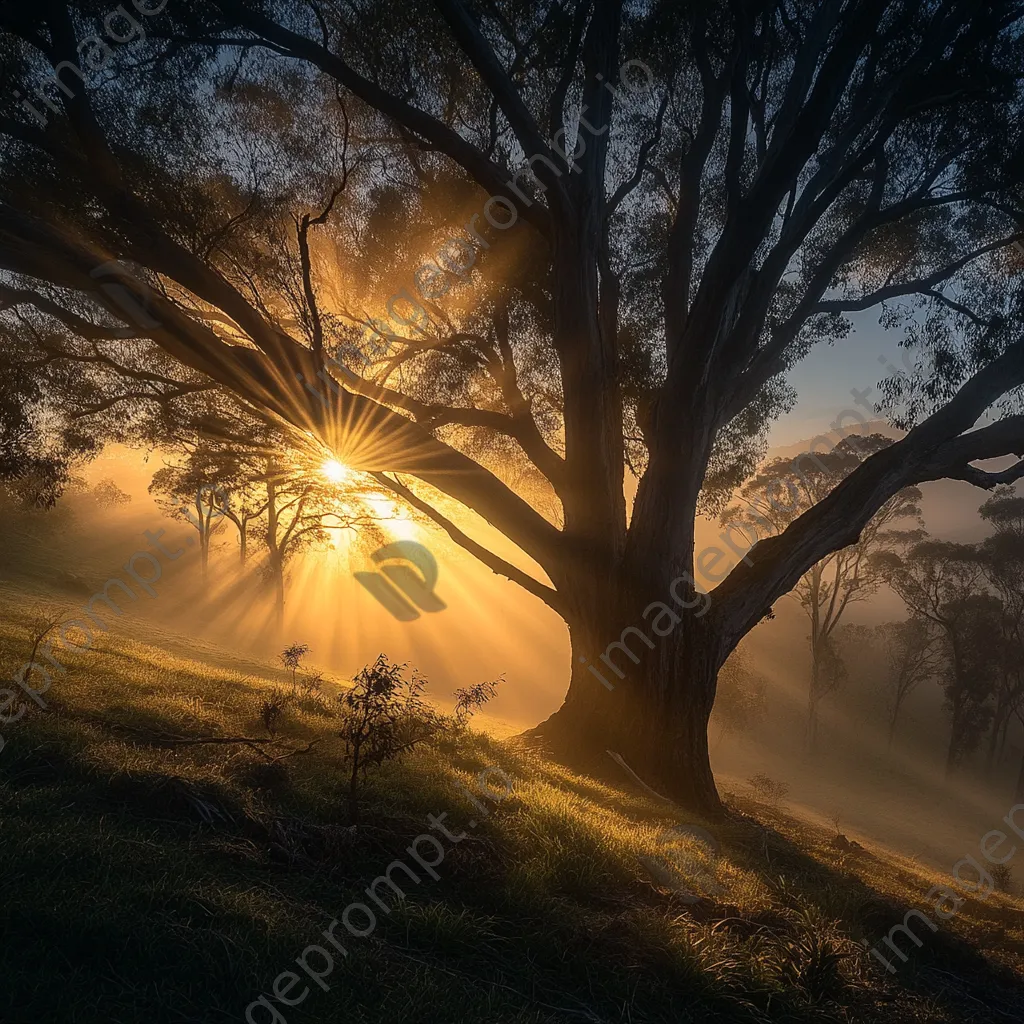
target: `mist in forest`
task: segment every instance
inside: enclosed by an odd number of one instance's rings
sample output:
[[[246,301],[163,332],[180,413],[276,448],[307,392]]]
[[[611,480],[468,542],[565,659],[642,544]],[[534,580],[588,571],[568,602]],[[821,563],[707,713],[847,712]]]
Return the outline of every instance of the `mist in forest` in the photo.
[[[352,529],[301,551],[286,566],[284,623],[277,622],[266,547],[253,531],[245,564],[240,563],[238,529],[225,519],[211,531],[208,567],[203,573],[194,524],[160,496],[152,481],[166,463],[160,454],[112,448],[99,457],[48,512],[5,509],[12,526],[4,573],[25,586],[37,581],[64,594],[68,617],[120,572],[147,533],[177,556],[166,563],[153,597],[140,595],[111,626],[224,664],[255,659],[273,663],[288,642],[309,644],[310,663],[335,680],[348,680],[381,652],[424,673],[432,700],[448,706],[455,690],[485,680],[505,680],[481,722],[498,737],[530,728],[557,709],[563,695],[570,650],[564,626],[549,609],[482,566],[438,532],[402,518],[386,518],[367,537]],[[950,672],[937,635],[914,676],[913,657],[892,633],[915,618],[894,588],[878,580],[862,594],[854,592],[833,633],[836,662],[816,709],[816,736],[809,742],[809,697],[814,671],[806,603],[796,591],[781,598],[725,665],[709,732],[712,762],[724,790],[744,793],[771,780],[787,805],[807,817],[941,869],[1014,802],[1024,750],[1024,729],[1013,705],[1014,681],[993,661],[975,696],[976,712],[950,770],[945,769],[951,747]],[[401,622],[356,576],[377,571],[373,549],[401,538],[412,539],[432,552],[438,565],[437,595],[444,609]],[[978,492],[965,483],[943,481],[922,486],[915,537],[980,546],[997,531],[978,512]],[[744,552],[724,523],[704,516],[699,522],[698,551],[723,552],[704,559],[711,576],[732,567]],[[809,447],[803,442],[770,451],[765,463],[798,459]],[[706,575],[698,580],[714,601],[714,581]]]

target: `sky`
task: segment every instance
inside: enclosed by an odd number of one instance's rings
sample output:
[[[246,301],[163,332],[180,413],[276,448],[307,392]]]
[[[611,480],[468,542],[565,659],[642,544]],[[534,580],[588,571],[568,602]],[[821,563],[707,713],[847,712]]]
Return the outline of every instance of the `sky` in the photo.
[[[890,373],[878,358],[883,355],[888,363],[900,367],[903,353],[897,343],[900,335],[892,331],[884,331],[878,322],[878,312],[868,312],[851,316],[855,328],[846,338],[835,345],[819,345],[791,370],[787,378],[799,395],[795,408],[775,424],[770,434],[771,447],[784,447],[829,431],[832,423],[843,410],[857,408],[850,389],[873,389],[866,398],[869,402],[878,397],[877,384]],[[875,418],[868,411],[860,408],[868,420]],[[846,424],[854,422],[847,417]]]

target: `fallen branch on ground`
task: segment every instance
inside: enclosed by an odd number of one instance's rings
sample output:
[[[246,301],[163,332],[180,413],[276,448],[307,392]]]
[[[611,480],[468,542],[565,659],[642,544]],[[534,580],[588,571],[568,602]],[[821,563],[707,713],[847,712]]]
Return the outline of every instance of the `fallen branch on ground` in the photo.
[[[273,738],[240,736],[211,736],[185,737],[172,734],[147,732],[143,729],[89,715],[74,715],[73,717],[112,731],[126,732],[152,745],[172,747],[209,744],[222,745],[230,745],[234,744],[247,746],[270,763],[275,763],[297,754],[307,754],[322,740],[312,740],[304,747],[290,747]],[[273,756],[261,748],[265,746],[276,748],[283,748],[285,752]]]

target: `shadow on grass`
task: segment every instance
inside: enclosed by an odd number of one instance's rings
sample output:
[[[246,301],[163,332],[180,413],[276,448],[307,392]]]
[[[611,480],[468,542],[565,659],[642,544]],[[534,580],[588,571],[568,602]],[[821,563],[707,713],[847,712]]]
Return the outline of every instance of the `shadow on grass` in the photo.
[[[878,941],[906,912],[854,870],[826,862],[825,839],[779,814],[771,826],[739,813],[718,827],[727,896],[691,903],[650,883],[639,863],[659,830],[686,817],[648,799],[568,771],[519,746],[466,733],[435,751],[418,752],[371,774],[361,793],[365,820],[353,831],[343,815],[341,750],[327,742],[312,755],[262,769],[251,751],[198,748],[168,750],[117,733],[118,725],[160,734],[181,732],[181,721],[154,708],[108,705],[104,710],[27,719],[0,758],[0,809],[6,834],[0,852],[3,986],[0,1019],[56,1022],[211,1022],[244,1020],[245,1010],[312,942],[354,902],[376,909],[373,934],[343,937],[349,955],[336,957],[324,991],[313,983],[301,1005],[278,1008],[288,1024],[329,1020],[536,1024],[578,1020],[654,1024],[673,1022],[986,1021],[1017,1011],[1022,992],[1014,977],[991,968],[969,945],[930,934],[894,978],[866,959],[856,940]],[[417,835],[429,832],[428,814],[443,815],[452,834],[433,880],[425,871],[382,910],[365,891],[396,859],[416,868],[408,849]],[[494,764],[516,781],[513,795],[495,801],[475,788],[480,771]],[[223,700],[231,683],[222,680],[215,696]],[[894,869],[878,859],[879,879]]]

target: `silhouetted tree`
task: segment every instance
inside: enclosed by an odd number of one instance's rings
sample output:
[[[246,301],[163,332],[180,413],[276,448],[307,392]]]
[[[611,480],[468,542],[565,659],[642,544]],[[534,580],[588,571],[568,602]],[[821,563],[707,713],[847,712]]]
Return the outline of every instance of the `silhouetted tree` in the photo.
[[[391,517],[367,502],[365,482],[358,480],[342,484],[332,483],[319,472],[310,473],[272,458],[267,461],[264,476],[267,497],[264,527],[261,540],[266,551],[266,571],[273,587],[275,614],[278,626],[283,626],[287,567],[292,558],[301,551],[327,543],[332,531],[343,530],[358,531],[382,541],[380,523]]]
[[[942,665],[940,633],[935,624],[922,615],[914,615],[904,620],[884,623],[876,627],[874,633],[884,653],[886,664],[885,686],[888,718],[887,752],[891,754],[899,716],[905,702],[921,684],[935,677]]]
[[[851,544],[890,497],[925,480],[956,476],[987,488],[1024,472],[985,473],[975,462],[1022,450],[1024,420],[1013,415],[972,431],[982,413],[1024,382],[1017,222],[1022,46],[1019,3],[922,5],[911,0],[744,4],[509,3],[365,4],[179,0],[167,8],[116,71],[80,84],[71,71],[97,8],[91,0],[5,6],[0,13],[0,298],[3,324],[32,350],[25,361],[50,379],[71,364],[83,381],[65,391],[90,412],[188,400],[216,385],[294,433],[296,445],[317,443],[416,505],[470,552],[564,616],[573,652],[566,703],[540,730],[555,751],[586,764],[613,748],[660,790],[709,815],[721,810],[708,759],[707,731],[719,668],[748,630],[816,563]],[[849,313],[876,308],[920,347],[919,372],[889,387],[893,417],[917,429],[867,460],[776,538],[767,538],[715,588],[710,606],[694,593],[694,537],[698,509],[715,508],[762,460],[769,423],[793,401],[784,374],[816,344],[846,339]],[[481,516],[540,566],[542,579],[471,538],[439,505],[438,492]],[[601,656],[626,662],[621,686],[600,689],[588,669]],[[657,637],[628,659],[620,650],[638,621]],[[638,480],[629,515],[623,479],[628,465]]]
[[[93,487],[91,493],[93,499],[101,508],[110,509],[121,507],[131,502],[131,495],[125,492],[110,478],[104,478]]]
[[[990,769],[1005,745],[1008,726],[1014,712],[1024,704],[1024,499],[1015,494],[1011,487],[997,488],[991,498],[980,506],[979,511],[982,517],[994,526],[995,532],[982,543],[981,548],[985,573],[991,586],[1002,602],[1001,644],[1004,655],[1000,668],[987,755]]]
[[[989,702],[995,688],[1002,653],[999,640],[1002,609],[999,600],[984,590],[984,570],[979,550],[972,545],[927,539],[915,545],[902,557],[889,551],[874,557],[875,564],[887,582],[913,613],[933,623],[941,630],[946,659],[942,677],[947,709],[951,715],[951,729],[946,761],[946,777],[976,745],[981,731],[991,718],[992,711]]]
[[[919,531],[895,528],[897,524],[920,527],[920,489],[908,486],[887,499],[866,525],[854,544],[831,553],[804,573],[793,588],[808,619],[811,668],[808,690],[805,748],[810,754],[816,750],[820,702],[840,685],[846,673],[833,637],[850,604],[864,600],[874,594],[882,580],[869,559],[872,554],[898,546],[917,536]],[[869,456],[882,451],[893,443],[891,438],[874,434],[844,438],[831,451],[802,455],[795,459],[777,458],[765,465],[739,490],[736,503],[724,511],[721,521],[729,526],[738,526],[754,538],[778,535],[831,492]]]
[[[206,444],[187,445],[187,453],[180,461],[166,465],[155,472],[148,489],[162,510],[173,518],[188,522],[197,532],[200,547],[202,576],[204,583],[208,581],[210,548],[213,536],[223,526],[224,508],[227,502],[227,493],[218,479],[216,455]]]

